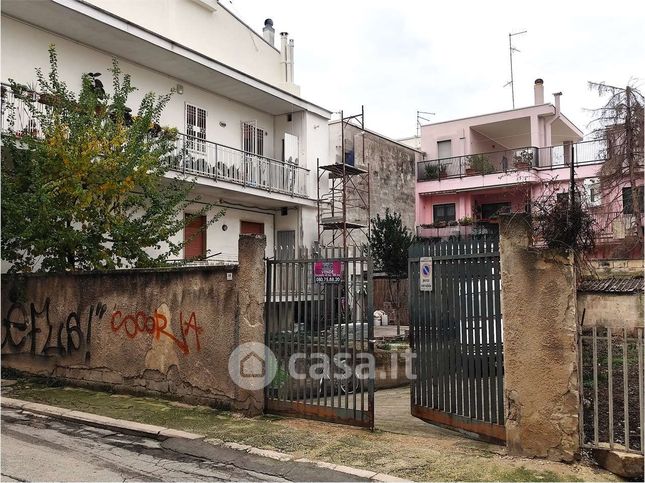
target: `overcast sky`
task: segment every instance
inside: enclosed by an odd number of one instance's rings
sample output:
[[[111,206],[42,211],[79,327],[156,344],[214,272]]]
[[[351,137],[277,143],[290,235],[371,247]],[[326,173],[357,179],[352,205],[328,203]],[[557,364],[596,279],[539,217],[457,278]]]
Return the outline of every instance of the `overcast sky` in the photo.
[[[592,80],[623,86],[632,78],[642,90],[645,86],[645,2],[615,0],[595,1],[434,1],[330,0],[322,1],[286,0],[220,0],[254,29],[261,31],[265,18],[273,18],[278,46],[278,32],[287,31],[295,43],[295,81],[302,87],[302,97],[332,110],[355,114],[364,103],[367,127],[395,139],[415,134],[417,110],[435,112],[436,116],[427,116],[434,122],[513,108],[510,87],[502,87],[510,80],[508,33],[528,30],[526,34],[514,37],[513,46],[520,50],[513,58],[516,108],[533,104],[533,81],[539,77],[544,78],[546,102],[552,101],[552,92],[563,91],[562,111],[586,134],[590,115],[583,109],[601,106],[602,100],[587,88],[587,81]]]

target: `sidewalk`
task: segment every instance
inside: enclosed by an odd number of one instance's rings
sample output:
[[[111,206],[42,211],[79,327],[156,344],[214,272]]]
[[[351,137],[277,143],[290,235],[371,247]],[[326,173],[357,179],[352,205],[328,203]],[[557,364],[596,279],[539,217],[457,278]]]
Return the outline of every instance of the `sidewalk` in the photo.
[[[619,481],[613,474],[586,463],[568,464],[506,456],[504,448],[468,439],[456,433],[431,426],[404,415],[405,397],[401,390],[381,391],[377,392],[376,430],[372,432],[362,429],[308,420],[287,418],[270,415],[254,418],[245,418],[233,413],[158,399],[111,394],[75,388],[47,387],[30,380],[20,380],[11,387],[3,387],[3,396],[46,404],[79,411],[203,435],[205,441],[220,445],[233,443],[281,453],[295,461],[305,459],[366,470],[372,475],[381,474],[412,480],[435,481]],[[247,446],[241,446],[244,451],[250,450]]]

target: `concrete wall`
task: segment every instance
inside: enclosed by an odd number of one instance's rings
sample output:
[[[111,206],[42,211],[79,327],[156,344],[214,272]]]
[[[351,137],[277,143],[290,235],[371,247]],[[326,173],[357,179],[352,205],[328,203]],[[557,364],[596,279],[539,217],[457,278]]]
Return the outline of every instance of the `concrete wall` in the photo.
[[[241,236],[239,242],[240,262],[238,266],[151,270],[127,270],[97,273],[2,276],[2,366],[29,373],[56,377],[75,384],[111,388],[120,391],[169,396],[190,402],[230,408],[252,414],[262,413],[264,401],[262,391],[246,391],[235,385],[228,373],[229,356],[238,345],[245,342],[264,342],[264,259],[265,238],[260,236]]]
[[[643,293],[616,293],[582,292],[579,291],[577,295],[577,309],[579,318],[581,318],[584,310],[584,316],[583,327],[604,327],[633,329],[642,325],[645,317],[643,302],[644,303]]]
[[[201,3],[216,6],[214,12],[201,5],[199,1],[185,0],[89,0],[90,3],[183,45],[245,72],[252,76],[278,86],[283,80],[280,67],[280,54],[274,45],[268,44],[258,32],[246,25],[219,3],[215,0],[202,0]],[[262,29],[264,18],[252,19],[257,30]],[[285,26],[276,25],[278,32],[286,30]],[[276,32],[276,41],[280,37]]]
[[[529,232],[526,218],[515,215],[501,217],[500,241],[502,294],[501,307],[504,319],[504,338],[505,402],[507,447],[510,454],[570,461],[576,457],[579,450],[579,409],[576,301],[576,283],[572,256],[551,251],[538,251],[529,248]]]

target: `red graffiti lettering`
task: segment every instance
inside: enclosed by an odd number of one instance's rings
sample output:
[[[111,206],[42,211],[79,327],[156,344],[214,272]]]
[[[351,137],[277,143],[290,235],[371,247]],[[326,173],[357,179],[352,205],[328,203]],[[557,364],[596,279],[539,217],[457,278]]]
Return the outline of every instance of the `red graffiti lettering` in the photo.
[[[157,341],[163,336],[171,340],[186,355],[190,353],[190,349],[186,339],[186,337],[191,330],[195,332],[195,350],[201,351],[199,336],[204,330],[198,326],[196,315],[192,312],[187,322],[184,323],[183,312],[180,312],[179,334],[182,336],[179,338],[170,331],[168,318],[165,315],[155,310],[153,317],[142,311],[139,311],[134,314],[128,314],[124,316],[121,311],[115,310],[112,315],[111,324],[112,331],[116,333],[120,332],[122,328],[128,338],[133,339],[139,335],[145,333],[150,335]]]
[[[196,316],[194,312],[192,312],[187,322],[183,323],[183,313],[180,313],[180,325],[182,326],[184,338],[186,337],[191,330],[193,330],[195,334],[196,349],[200,352],[200,346],[199,335],[203,332],[203,328],[198,326]]]

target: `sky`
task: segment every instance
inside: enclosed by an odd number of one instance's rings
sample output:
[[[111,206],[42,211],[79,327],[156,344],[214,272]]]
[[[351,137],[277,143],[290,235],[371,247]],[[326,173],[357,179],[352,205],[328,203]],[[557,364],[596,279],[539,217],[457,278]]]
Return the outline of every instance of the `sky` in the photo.
[[[287,31],[295,43],[295,82],[301,86],[302,97],[333,111],[357,114],[364,104],[366,127],[394,139],[415,135],[417,110],[431,112],[423,124],[512,109],[511,87],[503,87],[510,79],[508,34],[527,30],[526,34],[513,36],[513,45],[518,51],[513,56],[515,107],[533,105],[533,85],[536,78],[544,78],[545,102],[552,102],[552,93],[562,91],[562,112],[586,134],[593,115],[586,110],[600,107],[604,100],[587,87],[588,80],[622,86],[630,82],[645,91],[645,2],[617,0],[559,1],[436,1],[328,0],[324,1],[292,0],[220,0],[251,27],[261,32],[265,18],[273,18],[277,45],[279,32]]]

